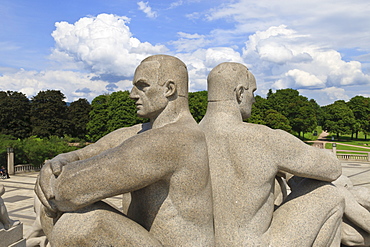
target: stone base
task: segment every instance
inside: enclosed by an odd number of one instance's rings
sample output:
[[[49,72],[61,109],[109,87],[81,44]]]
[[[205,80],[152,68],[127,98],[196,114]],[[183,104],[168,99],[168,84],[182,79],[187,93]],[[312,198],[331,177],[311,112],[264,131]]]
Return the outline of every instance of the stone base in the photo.
[[[26,241],[27,240],[23,239],[23,225],[22,223],[18,225],[13,227],[8,230],[2,229],[0,229],[0,246],[4,246],[21,247],[26,247]]]

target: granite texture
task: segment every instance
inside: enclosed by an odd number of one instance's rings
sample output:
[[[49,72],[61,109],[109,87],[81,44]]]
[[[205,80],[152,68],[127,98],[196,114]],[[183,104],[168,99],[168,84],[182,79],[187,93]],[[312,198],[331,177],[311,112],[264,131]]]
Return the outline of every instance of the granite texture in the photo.
[[[45,232],[53,247],[64,246],[214,246],[212,194],[208,163],[208,156],[205,136],[191,115],[188,106],[188,76],[185,64],[174,56],[156,55],[144,59],[135,72],[130,97],[135,100],[138,116],[151,119],[149,123],[117,130],[104,137],[96,143],[74,152],[59,155],[45,164],[37,180],[35,190],[44,207],[40,217],[43,228],[50,229]],[[126,215],[100,200],[125,193],[131,193],[131,202]],[[54,222],[50,223],[50,216]]]
[[[342,216],[344,203],[336,188],[330,182],[338,178],[341,173],[341,167],[339,162],[333,154],[327,151],[308,146],[297,138],[281,130],[273,130],[265,126],[246,123],[242,120],[249,118],[254,100],[253,93],[256,89],[256,82],[254,76],[244,65],[237,63],[223,63],[213,68],[208,77],[208,106],[206,114],[199,124],[206,136],[208,147],[213,195],[216,246],[335,246],[340,244],[340,224]],[[274,211],[274,196],[275,178],[278,173],[282,174],[287,173],[307,178],[300,181],[299,189],[294,189],[278,209]]]
[[[345,206],[342,227],[342,244],[349,246],[363,246],[370,247],[370,191],[368,188],[360,186],[354,187],[352,183],[348,177],[341,175],[337,180],[333,182],[337,187],[345,199]]]
[[[15,226],[14,226],[7,230],[3,229],[0,229],[0,246],[10,246],[14,244],[22,244],[18,246],[26,246],[25,242],[23,238],[23,224],[19,224]]]

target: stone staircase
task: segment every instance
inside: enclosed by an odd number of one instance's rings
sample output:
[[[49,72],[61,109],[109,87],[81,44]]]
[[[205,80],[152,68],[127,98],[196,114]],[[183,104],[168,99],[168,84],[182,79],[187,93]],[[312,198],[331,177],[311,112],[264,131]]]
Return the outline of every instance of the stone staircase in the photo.
[[[23,225],[21,222],[20,224],[11,228],[7,230],[3,229],[0,229],[0,246],[3,247],[26,247],[26,239],[23,238]]]

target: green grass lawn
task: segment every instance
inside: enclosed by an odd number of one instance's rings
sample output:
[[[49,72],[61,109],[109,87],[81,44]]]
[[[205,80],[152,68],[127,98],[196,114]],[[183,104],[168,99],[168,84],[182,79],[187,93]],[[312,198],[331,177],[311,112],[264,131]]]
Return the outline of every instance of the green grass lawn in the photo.
[[[364,133],[360,132],[357,140],[355,139],[355,135],[353,140],[351,140],[351,136],[349,135],[342,135],[339,137],[339,141],[336,136],[337,135],[328,135],[327,138],[328,141],[332,141],[332,136],[334,136],[334,142],[341,143],[349,144],[353,145],[362,146],[366,147],[366,146],[370,147],[370,136],[367,136],[368,139],[365,139]]]
[[[357,141],[356,139],[351,140],[351,135],[345,135],[339,136],[339,141],[336,136],[337,135],[331,135],[327,136],[327,140],[330,141],[335,142],[337,145],[337,150],[347,150],[350,152],[346,152],[347,153],[351,153],[350,151],[360,151],[365,152],[362,154],[367,154],[370,150],[370,149],[362,148],[363,147],[370,147],[370,140],[366,139],[365,141],[365,136],[363,133],[359,133]],[[326,149],[332,149],[333,147],[331,143],[326,143],[325,146]],[[352,147],[341,145],[341,143],[353,145],[358,146],[356,147]],[[354,154],[359,154],[361,153],[351,152]],[[332,136],[334,136],[334,141],[332,140]],[[337,152],[340,153],[344,153],[344,152]],[[368,138],[370,137],[369,135]]]
[[[314,132],[312,132],[304,133],[303,139],[301,135],[301,140],[306,141],[314,141],[318,139],[318,137],[322,131],[322,130],[321,126],[318,126],[315,130],[317,134],[318,135],[314,135]],[[297,134],[296,136],[298,137]]]
[[[370,149],[361,148],[361,146],[357,147],[348,146],[342,145],[340,145],[340,143],[335,144],[337,145],[337,150],[342,150],[357,151],[370,152]],[[325,146],[326,149],[332,149],[332,143],[326,143]]]

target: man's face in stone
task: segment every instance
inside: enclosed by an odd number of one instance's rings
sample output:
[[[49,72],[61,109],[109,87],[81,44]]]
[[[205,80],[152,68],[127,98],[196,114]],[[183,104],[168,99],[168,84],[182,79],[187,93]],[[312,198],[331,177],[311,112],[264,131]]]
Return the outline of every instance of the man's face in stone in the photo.
[[[136,101],[137,113],[139,117],[148,118],[155,118],[164,110],[168,103],[168,100],[165,95],[166,90],[166,86],[160,86],[158,83],[158,73],[159,63],[155,61],[143,62],[145,63],[140,64],[135,73],[133,81],[133,87],[129,96]]]
[[[244,87],[244,89],[243,96],[239,105],[240,110],[242,117],[244,120],[250,117],[251,115],[252,107],[253,103],[255,103],[254,93],[256,90],[256,84],[254,80],[249,80],[246,76],[243,80],[242,84]]]

